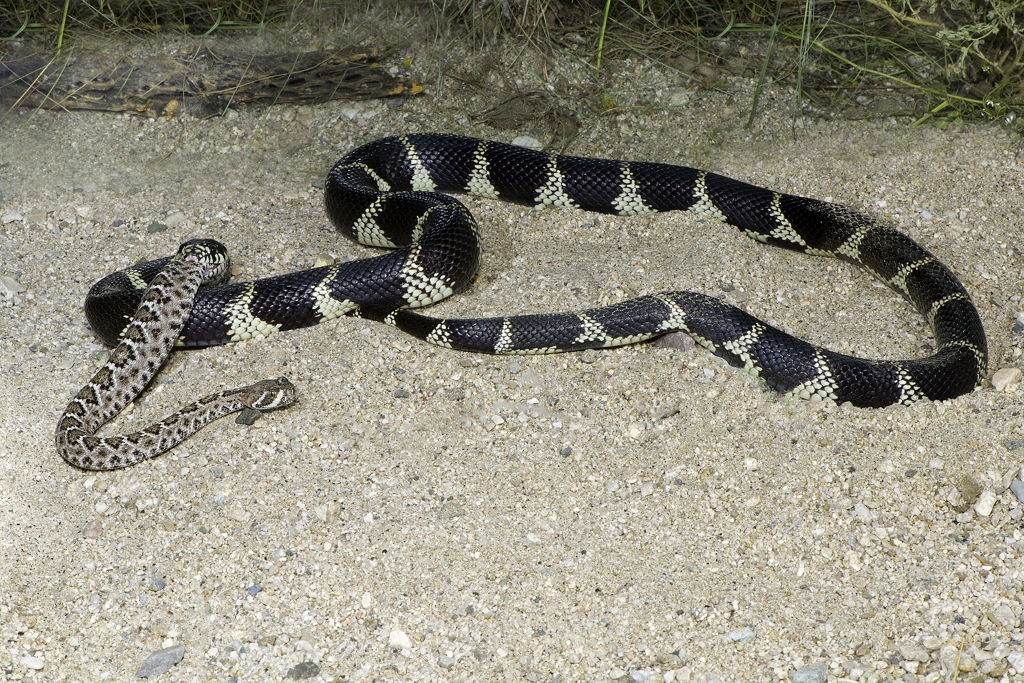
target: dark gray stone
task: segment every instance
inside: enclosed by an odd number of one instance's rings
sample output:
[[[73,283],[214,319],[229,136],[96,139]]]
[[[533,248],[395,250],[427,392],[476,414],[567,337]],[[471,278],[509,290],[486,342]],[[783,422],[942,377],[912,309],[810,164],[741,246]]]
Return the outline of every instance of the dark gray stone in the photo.
[[[319,676],[320,668],[316,663],[307,661],[300,663],[288,670],[285,677],[292,680],[302,680],[312,678]]]
[[[1018,480],[1020,479],[1016,479],[1009,484],[1009,489],[1020,502],[1024,503],[1024,481]]]
[[[137,672],[137,677],[141,678],[145,678],[157,676],[167,672],[170,668],[178,663],[183,659],[185,652],[185,644],[179,644],[159,650],[150,654]]]

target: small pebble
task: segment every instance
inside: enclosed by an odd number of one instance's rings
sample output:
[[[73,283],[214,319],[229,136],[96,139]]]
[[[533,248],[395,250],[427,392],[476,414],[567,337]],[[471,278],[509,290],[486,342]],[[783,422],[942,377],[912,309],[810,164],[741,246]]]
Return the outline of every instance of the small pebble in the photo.
[[[185,652],[185,644],[179,644],[153,652],[147,658],[136,674],[137,677],[142,678],[157,676],[167,672],[170,668],[178,663],[183,659]]]
[[[41,658],[33,656],[25,656],[20,658],[20,664],[30,669],[36,670],[40,670],[44,668],[44,660]]]
[[[146,229],[147,233],[156,233],[166,231],[169,227],[167,225],[159,222],[154,222],[149,224]]]
[[[390,632],[388,640],[389,647],[396,649],[412,649],[412,642],[409,636],[403,631],[399,629],[395,629]]]
[[[0,296],[2,296],[9,299],[20,293],[27,291],[27,287],[15,279],[4,275],[0,275]]]
[[[669,88],[664,91],[663,99],[667,102],[668,106],[675,107],[683,107],[691,101],[692,95],[690,91],[684,88]]]
[[[1017,650],[1008,654],[1007,660],[1012,668],[1019,674],[1024,672],[1024,651]]]
[[[853,507],[853,517],[866,524],[871,522],[875,517],[868,507],[861,503],[856,503]]]
[[[1001,479],[1001,486],[1005,489],[1009,487],[1012,482],[1017,476],[1019,472],[1019,468],[1015,465],[1004,472],[1004,473]]]
[[[962,653],[959,660],[958,667],[961,672],[968,672],[974,671],[977,667],[977,663],[975,659],[966,653]]]
[[[13,209],[9,209],[1,216],[0,221],[4,224],[6,224],[17,221],[24,221],[23,215]]]
[[[733,642],[749,643],[753,640],[756,634],[754,629],[748,626],[744,626],[744,627],[730,631],[728,635]]]
[[[82,534],[85,538],[94,540],[100,538],[103,532],[103,524],[101,518],[97,517],[86,524],[82,530]]]
[[[1024,503],[1024,481],[1018,480],[1020,479],[1016,479],[1009,484],[1009,489],[1017,499],[1020,502]]]
[[[320,671],[320,667],[314,662],[305,661],[298,664],[288,670],[285,677],[292,680],[301,680],[313,678],[319,675]]]
[[[1001,392],[1008,392],[1013,390],[1020,382],[1022,377],[1021,369],[1014,367],[1003,368],[995,372],[991,378],[991,383],[994,390]]]
[[[958,648],[950,644],[942,646],[939,651],[938,659],[944,671],[948,673],[953,671],[956,666],[957,659],[959,658],[959,652]]]
[[[543,144],[538,140],[532,137],[523,135],[525,136],[516,136],[511,142],[512,145],[518,146],[534,150],[543,150]]]
[[[995,606],[991,613],[997,623],[1007,630],[1011,630],[1017,627],[1018,620],[1012,608],[1005,604]]]
[[[987,517],[991,514],[997,498],[995,493],[988,490],[981,492],[974,506],[974,509],[977,514],[982,517]]]
[[[898,646],[899,653],[905,660],[923,663],[927,663],[930,657],[927,651],[923,648],[913,643],[906,643]]]
[[[163,223],[169,228],[175,227],[183,222],[186,218],[184,212],[179,210],[169,214],[164,218]]]
[[[688,666],[684,666],[672,671],[675,683],[688,683],[692,680],[693,674],[692,669]]]
[[[944,468],[944,463],[942,459],[937,458],[933,458],[928,461],[928,466],[930,469],[941,470]]]
[[[791,677],[792,683],[823,683],[826,679],[826,673],[827,671],[825,662],[818,662],[813,664],[807,665],[799,668],[794,671]]]
[[[251,596],[255,596],[262,591],[261,585],[253,584],[246,588],[247,593]]]
[[[248,510],[241,508],[233,508],[226,513],[226,516],[234,521],[241,523],[248,523],[252,516],[252,515]]]
[[[653,344],[654,347],[676,349],[684,351],[688,351],[695,348],[696,344],[692,337],[683,332],[673,332],[665,335],[657,339]]]

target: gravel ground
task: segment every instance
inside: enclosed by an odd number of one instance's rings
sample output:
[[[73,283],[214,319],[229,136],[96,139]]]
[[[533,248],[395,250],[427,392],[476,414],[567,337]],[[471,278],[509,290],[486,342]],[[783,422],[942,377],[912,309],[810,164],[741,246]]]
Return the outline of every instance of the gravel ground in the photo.
[[[58,413],[104,358],[80,308],[89,284],[112,270],[174,251],[185,238],[214,237],[231,247],[240,280],[309,267],[321,253],[352,260],[374,253],[336,236],[326,223],[318,187],[333,161],[352,146],[398,131],[446,131],[506,140],[538,130],[496,131],[466,117],[485,103],[450,84],[413,100],[246,111],[214,120],[156,120],[98,113],[14,112],[0,121],[0,521],[0,672],[11,681],[129,680],[159,650],[167,662],[146,664],[161,681],[370,680],[503,681],[950,681],[1024,680],[1021,385],[984,386],[959,400],[877,410],[783,400],[704,351],[643,346],[563,356],[520,358],[473,356],[430,347],[389,328],[353,318],[227,347],[175,354],[154,385],[116,425],[133,430],[212,390],[285,374],[298,386],[299,403],[246,427],[223,419],[165,456],[124,471],[94,474],[73,470],[52,452]],[[689,163],[780,190],[834,200],[887,217],[951,266],[971,289],[988,331],[993,371],[1022,365],[1024,158],[1020,141],[995,126],[908,127],[905,121],[807,121],[794,128],[784,88],[763,95],[766,111],[744,129],[753,84],[739,80],[714,93],[690,92],[678,76],[635,61],[624,65],[608,92],[623,109],[586,119],[569,153]],[[890,357],[928,353],[931,335],[918,314],[882,285],[844,264],[763,247],[721,225],[686,214],[624,219],[466,199],[482,226],[488,248],[478,283],[433,312],[462,316],[574,309],[671,288],[712,292],[801,337],[858,355]]]

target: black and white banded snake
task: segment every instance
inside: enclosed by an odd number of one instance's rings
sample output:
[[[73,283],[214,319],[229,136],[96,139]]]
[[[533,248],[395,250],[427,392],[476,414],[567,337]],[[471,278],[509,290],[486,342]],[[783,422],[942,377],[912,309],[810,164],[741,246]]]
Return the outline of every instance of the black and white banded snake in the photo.
[[[346,154],[331,170],[324,190],[329,218],[343,234],[361,243],[391,249],[381,256],[305,270],[245,283],[222,284],[200,288],[177,344],[184,346],[215,345],[312,325],[347,314],[382,321],[437,346],[482,353],[541,354],[633,344],[679,329],[731,364],[763,379],[772,390],[814,400],[827,399],[865,407],[948,399],[973,390],[986,372],[987,344],[980,317],[965,288],[947,267],[904,234],[848,207],[761,188],[708,172],[675,165],[561,156],[501,143],[445,134],[411,134],[372,141]],[[463,289],[477,273],[481,241],[473,216],[459,201],[441,192],[462,192],[526,204],[544,204],[622,215],[686,209],[730,223],[758,241],[796,251],[839,258],[859,266],[908,299],[926,319],[934,334],[936,353],[921,359],[886,361],[863,359],[836,353],[795,338],[714,297],[692,292],[664,292],[580,312],[457,320],[431,318],[410,310],[435,303]],[[169,261],[161,258],[107,276],[91,288],[85,305],[88,322],[104,342],[115,344],[137,308],[145,286]]]

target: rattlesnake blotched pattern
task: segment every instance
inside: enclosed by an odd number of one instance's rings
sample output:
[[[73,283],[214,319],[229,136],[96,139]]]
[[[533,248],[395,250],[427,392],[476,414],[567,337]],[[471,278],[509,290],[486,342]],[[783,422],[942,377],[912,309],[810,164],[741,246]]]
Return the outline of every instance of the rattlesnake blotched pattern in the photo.
[[[182,245],[176,257],[167,262],[146,290],[138,308],[122,339],[105,364],[68,404],[57,427],[55,438],[57,452],[68,462],[83,469],[104,470],[126,467],[166,451],[214,420],[247,407],[262,410],[284,407],[294,401],[294,388],[286,378],[266,380],[244,387],[208,395],[168,417],[132,434],[98,438],[94,433],[139,395],[164,363],[192,311],[195,294],[203,281],[222,282],[227,270],[226,253],[221,245],[211,240],[195,240]]]

